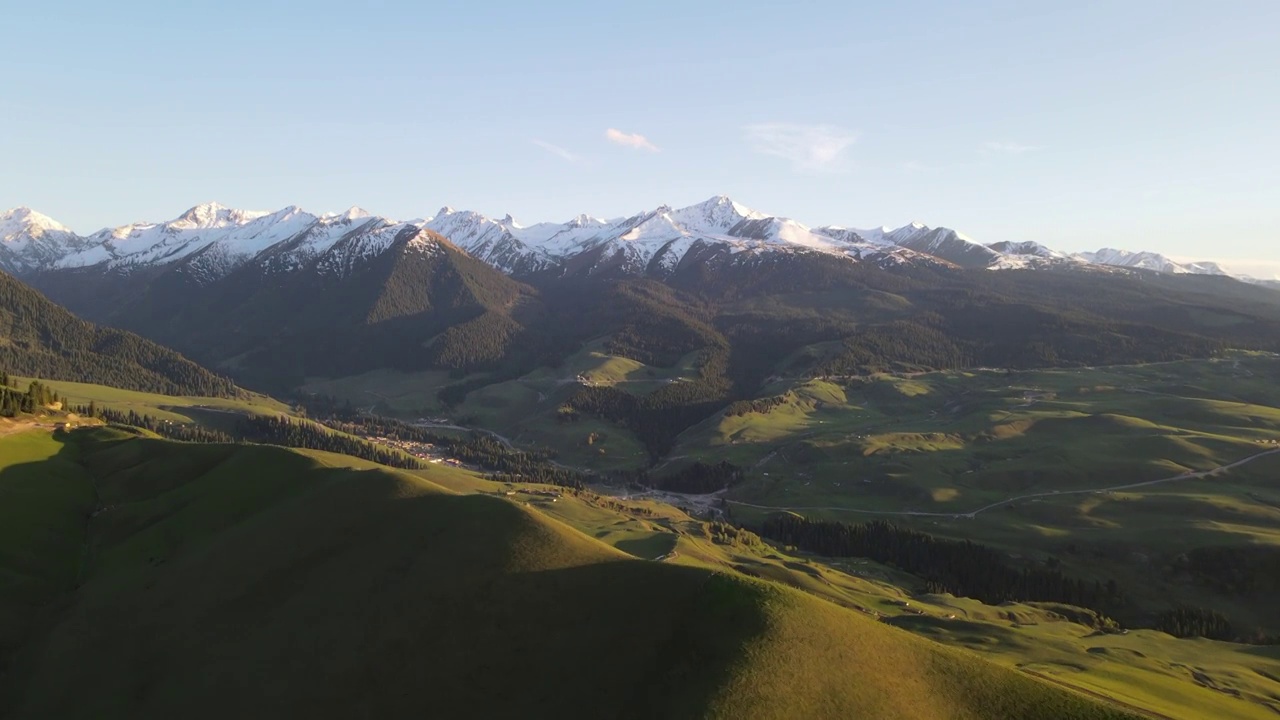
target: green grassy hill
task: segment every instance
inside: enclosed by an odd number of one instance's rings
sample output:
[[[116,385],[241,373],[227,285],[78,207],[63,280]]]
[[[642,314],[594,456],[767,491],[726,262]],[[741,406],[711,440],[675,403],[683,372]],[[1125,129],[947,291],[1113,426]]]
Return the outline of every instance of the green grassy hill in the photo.
[[[216,428],[232,425],[238,417],[250,415],[267,415],[276,416],[289,414],[289,406],[268,396],[245,391],[240,392],[236,397],[227,398],[192,395],[170,395],[122,389],[106,385],[61,381],[46,382],[70,405],[80,407],[93,403],[98,407],[124,412],[134,411],[139,414],[183,424],[198,424]],[[22,389],[35,378],[12,376],[12,380]]]
[[[1280,448],[1280,360],[1271,355],[1232,353],[1220,359],[1127,366],[1006,372],[997,370],[933,373],[834,380],[779,381],[769,392],[782,400],[757,412],[716,415],[683,435],[674,455],[713,463],[726,459],[744,468],[746,480],[726,493],[736,519],[751,525],[775,509],[790,509],[808,516],[852,522],[885,518],[932,534],[990,544],[1029,563],[1058,563],[1075,576],[1120,582],[1128,601],[1107,610],[1128,625],[1148,625],[1157,613],[1179,604],[1218,609],[1243,627],[1280,633],[1272,594],[1263,588],[1230,588],[1202,564],[1193,572],[1181,558],[1217,552],[1273,553],[1280,547],[1280,499],[1274,479],[1280,457],[1261,455]],[[1209,471],[1250,458],[1254,460],[1233,470],[1136,487],[1127,486]]]
[[[387,470],[342,467],[339,457],[260,446],[186,445],[94,428],[69,434],[28,433],[0,439],[1,561],[5,667],[0,693],[13,717],[384,717],[391,716],[1072,718],[1119,717],[1120,713],[1063,690],[946,648],[792,589],[706,569],[637,560],[522,505],[491,497],[454,494],[422,477]]]

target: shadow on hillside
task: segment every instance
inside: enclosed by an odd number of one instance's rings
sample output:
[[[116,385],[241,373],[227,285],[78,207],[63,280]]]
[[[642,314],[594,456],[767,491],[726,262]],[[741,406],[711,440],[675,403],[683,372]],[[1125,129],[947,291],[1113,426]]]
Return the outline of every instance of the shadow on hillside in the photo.
[[[78,463],[79,447],[67,431],[54,431],[51,438],[61,446],[48,458],[0,467],[0,562],[0,656],[0,716],[4,715],[10,699],[17,694],[9,690],[22,687],[21,674],[15,669],[24,648],[47,627],[77,587],[88,521],[95,505],[92,482]]]
[[[389,717],[417,714],[451,717],[700,717],[729,678],[747,643],[765,629],[762,606],[753,587],[698,569],[620,558],[499,498],[431,492],[407,496],[404,478],[389,472],[325,468],[307,473],[308,490],[246,515],[167,562],[132,578],[112,576],[112,593],[87,592],[48,639],[49,651],[32,674],[26,706],[32,717],[100,716],[110,698],[133,697],[128,701],[140,715],[191,712],[208,717],[253,707],[270,716]],[[217,504],[222,498],[213,492],[191,503]]]
[[[1280,661],[1280,645],[1251,645],[1243,648],[1241,651],[1247,654],[1264,657],[1273,660]],[[1274,680],[1280,683],[1280,678],[1268,678]]]
[[[634,539],[620,540],[614,544],[617,549],[639,558],[647,560],[654,560],[670,553],[675,549],[677,542],[677,536],[673,533],[660,533],[649,537]]]

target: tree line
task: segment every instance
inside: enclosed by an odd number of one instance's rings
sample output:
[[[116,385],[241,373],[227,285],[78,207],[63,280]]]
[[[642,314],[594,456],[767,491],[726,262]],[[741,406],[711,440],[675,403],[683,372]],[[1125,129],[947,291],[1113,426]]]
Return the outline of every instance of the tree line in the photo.
[[[1229,641],[1236,639],[1236,633],[1229,620],[1222,614],[1212,610],[1187,606],[1181,606],[1161,613],[1155,620],[1154,628],[1179,638],[1200,637],[1216,640]]]
[[[84,416],[100,418],[110,423],[145,429],[166,438],[186,442],[211,443],[232,443],[237,440],[230,435],[221,431],[189,423],[176,423],[156,418],[148,414],[141,414],[133,410],[123,411],[107,408],[98,408],[94,404],[78,409]]]
[[[726,417],[739,417],[753,413],[766,414],[778,407],[787,403],[789,399],[786,395],[780,395],[750,400],[740,400],[729,404],[722,413]]]
[[[760,536],[808,551],[831,557],[863,557],[894,566],[925,579],[927,591],[974,598],[988,604],[1028,601],[1057,602],[1097,610],[1113,605],[1119,600],[1119,590],[1113,580],[1106,584],[1069,577],[1057,570],[1040,567],[1013,567],[1002,554],[989,547],[971,542],[942,539],[881,520],[855,524],[809,519],[793,514],[776,514],[768,517],[759,530]]]
[[[18,388],[17,381],[5,372],[0,371],[0,417],[14,417],[20,414],[30,414],[36,412],[40,408],[58,403],[61,399],[56,391],[39,381],[31,381],[25,391]]]
[[[553,452],[546,450],[518,450],[507,446],[489,434],[474,431],[461,437],[437,433],[428,428],[420,427],[389,418],[361,415],[348,408],[344,409],[329,404],[327,417],[321,421],[327,426],[349,433],[360,435],[374,435],[405,441],[430,444],[441,449],[444,454],[493,473],[491,478],[498,481],[552,484],[559,486],[581,488],[587,478],[580,472],[555,464]]]
[[[678,469],[664,474],[654,474],[646,470],[626,471],[617,471],[610,477],[613,481],[687,494],[706,494],[719,491],[742,482],[744,475],[742,468],[727,461],[711,464],[698,461]]]
[[[236,423],[234,434],[190,423],[177,423],[134,411],[123,411],[107,408],[96,409],[82,408],[83,412],[116,424],[142,428],[169,439],[188,442],[213,443],[249,442],[339,453],[393,467],[412,470],[424,469],[427,464],[411,456],[362,439],[345,436],[311,423],[294,421],[288,418],[268,416],[247,416]]]
[[[1280,645],[1280,635],[1269,634],[1259,629],[1247,632],[1233,625],[1227,617],[1215,610],[1183,605],[1163,612],[1156,617],[1153,628],[1178,637],[1200,637],[1217,640],[1257,645]]]
[[[401,469],[417,470],[427,468],[427,463],[401,451],[388,448],[370,441],[338,433],[317,424],[284,417],[270,416],[247,416],[236,423],[236,433],[241,439],[254,442],[338,453]]]
[[[323,423],[298,421],[286,417],[264,416],[248,416],[238,421],[232,434],[194,424],[172,422],[134,411],[81,408],[82,413],[99,417],[113,423],[143,428],[169,439],[191,442],[216,443],[250,442],[338,453],[401,469],[420,470],[429,467],[429,463],[406,453],[354,435],[366,434],[436,445],[446,455],[490,472],[490,479],[501,482],[538,483],[574,488],[584,488],[584,475],[571,469],[555,465],[548,453],[512,450],[488,435],[477,433],[461,438],[440,435],[394,420],[364,417],[344,420],[331,419]]]

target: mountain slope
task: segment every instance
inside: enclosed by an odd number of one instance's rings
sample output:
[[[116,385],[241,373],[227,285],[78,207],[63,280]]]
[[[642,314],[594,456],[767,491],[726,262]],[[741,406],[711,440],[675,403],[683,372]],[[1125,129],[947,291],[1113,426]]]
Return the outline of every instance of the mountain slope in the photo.
[[[14,278],[0,271],[0,367],[10,373],[44,378],[108,384],[127,389],[178,395],[229,396],[238,392],[232,382],[211,372],[173,351],[128,332],[96,326],[77,317]]]
[[[329,467],[340,462],[269,447],[195,446],[90,430],[62,439],[69,444],[0,468],[0,484],[18,482],[48,461],[63,464],[67,499],[43,506],[48,517],[75,517],[96,506],[78,541],[43,547],[49,565],[73,565],[89,547],[81,572],[50,580],[42,632],[28,637],[7,679],[16,717],[398,717],[418,715],[457,717],[684,717],[1119,718],[1120,713],[961,652],[950,650],[790,589],[701,569],[635,560],[529,509],[491,497],[453,495],[406,473]]]
[[[87,310],[94,317],[162,340],[216,366],[249,370],[249,379],[273,387],[291,387],[310,375],[351,374],[386,366],[412,370],[441,364],[457,366],[488,363],[502,356],[522,326],[517,318],[537,310],[529,289],[460,251],[435,233],[410,225],[384,225],[353,230],[322,252],[312,253],[295,245],[267,250],[261,263],[244,263],[214,281],[192,277],[183,265],[152,269],[140,292],[130,290],[139,273],[118,271],[92,276],[62,274],[38,276],[35,280],[74,306]],[[437,341],[444,331],[471,323],[472,331],[459,338],[451,336],[442,344]],[[119,297],[111,304],[94,303],[94,297]],[[469,343],[473,351],[457,347]]]

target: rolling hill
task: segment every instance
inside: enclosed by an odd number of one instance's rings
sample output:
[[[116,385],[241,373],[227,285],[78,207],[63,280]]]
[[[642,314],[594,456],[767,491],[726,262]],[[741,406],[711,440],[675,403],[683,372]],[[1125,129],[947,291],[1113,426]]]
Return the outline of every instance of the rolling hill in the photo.
[[[455,495],[426,480],[329,455],[254,446],[186,445],[101,429],[54,436],[34,433],[7,438],[0,479],[6,517],[63,531],[34,543],[16,531],[5,533],[0,558],[9,581],[3,591],[6,708],[13,717],[399,716],[413,714],[452,716],[686,717],[1119,718],[1123,712],[889,627],[791,589],[724,573],[633,559],[523,506],[492,497]]]

